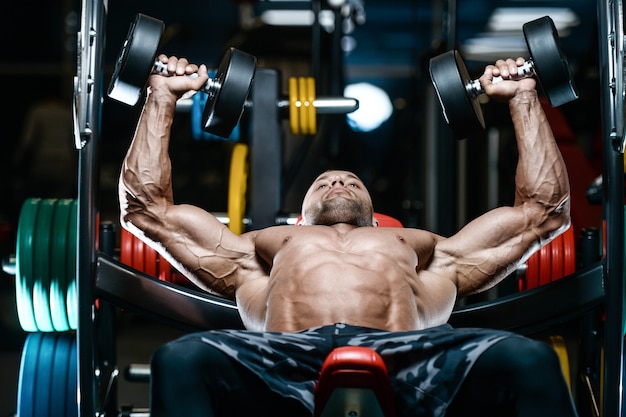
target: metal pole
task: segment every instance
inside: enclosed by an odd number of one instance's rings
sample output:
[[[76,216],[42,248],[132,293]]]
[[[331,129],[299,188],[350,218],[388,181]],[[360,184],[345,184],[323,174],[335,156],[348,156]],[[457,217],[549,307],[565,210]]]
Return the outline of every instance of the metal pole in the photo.
[[[606,293],[606,316],[604,342],[604,364],[603,415],[613,417],[623,416],[623,398],[622,387],[624,375],[624,284],[624,167],[622,142],[624,126],[623,87],[624,82],[623,63],[623,35],[622,6],[621,1],[601,0],[598,4],[599,53],[601,90],[602,98],[601,113],[603,120],[603,185],[604,219],[606,223],[606,257],[604,265],[604,274]]]
[[[251,93],[253,102],[253,111],[251,115],[251,168],[251,190],[249,194],[251,198],[250,213],[252,228],[258,229],[274,225],[277,215],[281,209],[282,197],[281,183],[282,163],[282,141],[278,102],[280,83],[278,71],[267,68],[260,68],[256,71]]]
[[[449,127],[445,124],[434,88],[430,84],[425,94],[426,109],[425,142],[425,157],[424,161],[425,171],[425,227],[433,232],[446,236],[450,236],[458,230],[458,218],[457,213],[458,201],[457,174],[459,167],[458,150],[459,146],[452,137]],[[456,3],[452,0],[444,2],[440,1],[435,2],[433,8],[433,16],[441,16],[440,20],[435,19],[433,29],[433,39],[443,47],[450,49],[455,45]]]
[[[74,133],[76,147],[79,151],[78,184],[77,276],[78,310],[77,347],[78,363],[78,416],[95,416],[97,407],[96,395],[94,351],[94,278],[96,274],[96,235],[98,169],[98,143],[100,127],[102,90],[101,83],[102,76],[106,10],[102,0],[82,0],[81,27],[78,38],[77,73],[74,82]]]

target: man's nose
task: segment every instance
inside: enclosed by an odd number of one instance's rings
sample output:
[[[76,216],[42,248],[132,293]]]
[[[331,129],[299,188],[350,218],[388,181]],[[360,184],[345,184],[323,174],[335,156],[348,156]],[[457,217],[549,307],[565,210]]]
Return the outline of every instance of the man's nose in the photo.
[[[336,179],[331,182],[331,186],[334,186],[338,184],[342,186],[344,186],[344,182],[340,179]]]

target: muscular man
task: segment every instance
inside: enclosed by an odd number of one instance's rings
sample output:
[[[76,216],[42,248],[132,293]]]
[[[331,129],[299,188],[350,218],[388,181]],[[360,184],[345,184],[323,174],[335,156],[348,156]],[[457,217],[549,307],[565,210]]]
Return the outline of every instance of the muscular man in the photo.
[[[206,68],[175,57],[160,57],[173,75],[198,73],[198,78],[150,76],[147,98],[132,143],[124,161],[120,181],[121,221],[124,226],[157,249],[194,283],[206,290],[235,300],[247,331],[216,330],[190,335],[161,347],[152,357],[151,416],[311,415],[312,391],[325,355],[338,345],[363,345],[379,351],[389,368],[399,416],[576,416],[575,411],[555,353],[546,344],[506,332],[478,329],[453,329],[446,323],[458,298],[490,288],[518,267],[531,253],[563,231],[569,224],[569,186],[566,170],[537,96],[534,78],[491,83],[492,77],[513,75],[524,60],[500,60],[486,68],[480,80],[488,97],[508,102],[519,149],[515,205],[488,211],[448,239],[420,229],[377,228],[371,198],[362,181],[352,172],[333,170],[318,175],[304,197],[301,226],[276,226],[236,236],[209,213],[195,206],[174,204],[168,147],[176,100],[199,89],[207,80]]]

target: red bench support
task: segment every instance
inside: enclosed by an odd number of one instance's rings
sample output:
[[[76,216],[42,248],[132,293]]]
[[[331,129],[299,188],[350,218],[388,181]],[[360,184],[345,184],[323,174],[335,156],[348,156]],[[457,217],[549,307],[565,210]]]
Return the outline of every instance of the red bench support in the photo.
[[[392,390],[386,366],[380,355],[370,348],[351,346],[335,348],[327,357],[323,365],[315,390],[315,398],[314,417],[337,417],[341,416],[360,417],[395,417],[395,408]]]

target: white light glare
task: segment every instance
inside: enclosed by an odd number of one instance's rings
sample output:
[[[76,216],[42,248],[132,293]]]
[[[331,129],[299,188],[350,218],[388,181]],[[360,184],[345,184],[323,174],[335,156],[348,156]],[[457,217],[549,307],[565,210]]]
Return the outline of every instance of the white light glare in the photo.
[[[360,83],[346,85],[343,96],[357,99],[359,103],[359,108],[355,111],[347,115],[347,120],[350,127],[355,131],[364,132],[368,132],[377,128],[391,116],[393,109],[391,101],[388,95],[384,90],[369,83],[362,82]]]
[[[560,31],[579,24],[579,19],[575,12],[568,8],[550,7],[518,7],[501,7],[494,10],[489,19],[487,26],[490,31],[496,32],[521,30],[524,23],[547,15],[552,19],[557,30]]]

